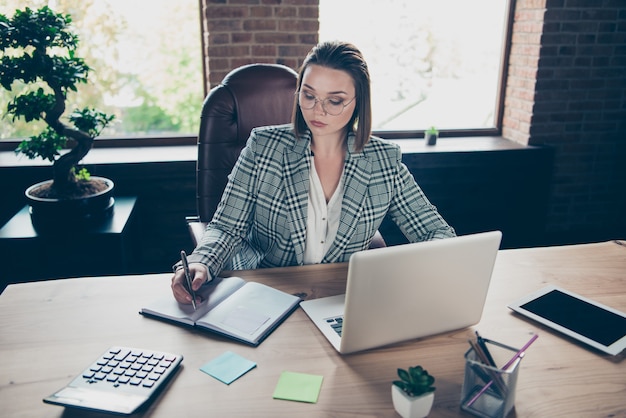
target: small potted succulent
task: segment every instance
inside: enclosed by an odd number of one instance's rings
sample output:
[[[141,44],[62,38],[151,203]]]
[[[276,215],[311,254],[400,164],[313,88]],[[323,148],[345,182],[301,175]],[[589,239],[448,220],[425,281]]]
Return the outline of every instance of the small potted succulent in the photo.
[[[408,370],[398,368],[397,372],[400,379],[393,381],[392,388],[392,402],[397,413],[404,418],[421,418],[425,417],[430,413],[434,400],[434,393],[436,389],[433,385],[436,379],[426,370],[419,366],[409,367]]]
[[[436,145],[439,132],[434,126],[430,126],[432,127],[427,130],[426,130],[424,136],[425,134],[426,145]]]

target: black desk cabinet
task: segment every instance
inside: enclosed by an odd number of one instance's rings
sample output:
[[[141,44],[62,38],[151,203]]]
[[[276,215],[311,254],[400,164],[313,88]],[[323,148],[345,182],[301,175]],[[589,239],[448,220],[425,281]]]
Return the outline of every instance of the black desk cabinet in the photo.
[[[135,264],[140,255],[138,240],[137,220],[134,215],[137,197],[116,197],[112,216],[96,225],[68,231],[40,233],[33,228],[30,217],[28,205],[24,207],[0,229],[0,256],[2,260],[0,274],[0,292],[8,284],[28,281],[75,277],[125,274],[131,272],[131,266]]]

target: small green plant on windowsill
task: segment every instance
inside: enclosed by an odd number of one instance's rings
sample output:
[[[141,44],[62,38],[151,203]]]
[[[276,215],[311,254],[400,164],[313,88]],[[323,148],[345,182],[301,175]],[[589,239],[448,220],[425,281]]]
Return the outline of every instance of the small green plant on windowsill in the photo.
[[[430,126],[432,127],[425,131],[425,137],[427,146],[428,145],[434,145],[436,144],[439,133],[439,131],[434,126]]]

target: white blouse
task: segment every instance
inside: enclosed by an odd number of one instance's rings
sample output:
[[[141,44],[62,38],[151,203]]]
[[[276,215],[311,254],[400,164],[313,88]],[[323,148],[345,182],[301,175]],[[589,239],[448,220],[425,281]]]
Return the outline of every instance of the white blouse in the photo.
[[[337,187],[327,204],[321,182],[315,169],[313,157],[311,157],[310,184],[308,198],[308,205],[306,239],[304,257],[304,264],[315,264],[320,263],[332,244],[336,236],[338,228],[341,211],[342,198],[344,193],[343,173]]]

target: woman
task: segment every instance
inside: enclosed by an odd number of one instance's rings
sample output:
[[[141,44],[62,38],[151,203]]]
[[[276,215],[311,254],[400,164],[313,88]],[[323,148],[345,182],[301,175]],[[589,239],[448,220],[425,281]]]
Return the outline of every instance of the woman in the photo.
[[[225,269],[244,269],[347,261],[352,253],[366,249],[387,213],[411,242],[451,237],[456,234],[426,198],[402,161],[399,146],[371,136],[370,80],[367,65],[358,49],[349,43],[325,42],[314,47],[305,60],[299,74],[292,124],[254,129],[231,174],[220,204],[201,241],[189,258],[194,291]],[[184,273],[178,263],[171,283],[175,298],[182,303],[191,303],[191,297],[183,285]]]

